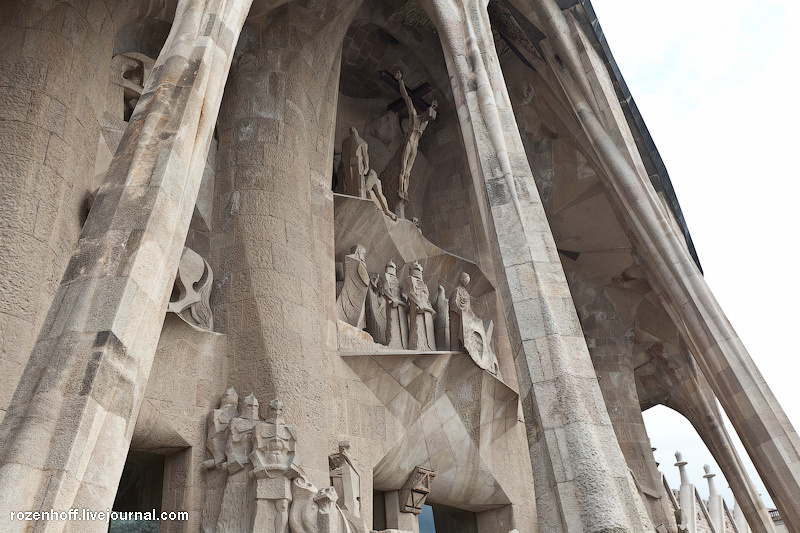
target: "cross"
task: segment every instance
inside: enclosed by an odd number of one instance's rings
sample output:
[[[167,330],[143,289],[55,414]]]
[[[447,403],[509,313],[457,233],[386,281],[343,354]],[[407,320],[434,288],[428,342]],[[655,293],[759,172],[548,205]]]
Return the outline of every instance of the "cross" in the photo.
[[[431,105],[421,98],[428,94],[432,91],[431,83],[425,82],[412,90],[407,90],[408,93],[416,107],[423,111],[427,110]],[[383,81],[392,87],[395,91],[399,92],[399,84],[397,79],[387,69],[380,72]],[[405,108],[405,103],[403,99],[399,98],[387,106],[388,110],[396,113]]]

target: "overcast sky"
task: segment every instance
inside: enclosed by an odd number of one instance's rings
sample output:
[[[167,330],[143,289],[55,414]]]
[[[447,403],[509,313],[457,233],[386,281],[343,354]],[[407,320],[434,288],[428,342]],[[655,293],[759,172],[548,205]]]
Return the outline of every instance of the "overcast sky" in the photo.
[[[710,287],[796,429],[800,427],[800,329],[792,312],[800,297],[797,278],[800,219],[800,187],[796,159],[800,150],[797,55],[800,51],[799,2],[773,0],[710,2],[683,0],[591,0],[614,56],[667,167]],[[718,474],[718,468],[687,421],[664,407],[646,411],[645,420],[660,465],[674,489],[680,485],[673,451],[683,450],[691,478],[703,495],[708,493],[702,467],[707,461]],[[769,506],[772,502],[759,480],[754,478]],[[729,489],[723,493],[730,507],[733,501]],[[727,489],[727,483],[718,475],[718,487]]]

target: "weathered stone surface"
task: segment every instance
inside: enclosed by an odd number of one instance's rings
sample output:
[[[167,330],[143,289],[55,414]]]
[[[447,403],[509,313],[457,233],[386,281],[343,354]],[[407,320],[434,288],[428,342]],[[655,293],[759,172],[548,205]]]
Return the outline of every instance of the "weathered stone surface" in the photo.
[[[571,14],[564,15],[553,0],[531,2],[531,6],[544,25],[543,29],[552,41],[545,53],[548,62],[564,66],[552,69],[572,106],[577,109],[580,125],[596,150],[599,162],[606,171],[609,190],[620,214],[634,233],[640,245],[637,251],[648,278],[666,305],[718,399],[751,453],[753,461],[774,500],[790,524],[800,524],[800,503],[793,495],[800,492],[800,439],[716,301],[679,232],[674,230],[673,219],[656,193],[640,160],[632,154],[627,129],[619,127],[624,118],[612,88],[604,82],[606,73]],[[787,451],[780,459],[772,451],[776,447]],[[752,516],[753,524],[761,520],[756,516]]]

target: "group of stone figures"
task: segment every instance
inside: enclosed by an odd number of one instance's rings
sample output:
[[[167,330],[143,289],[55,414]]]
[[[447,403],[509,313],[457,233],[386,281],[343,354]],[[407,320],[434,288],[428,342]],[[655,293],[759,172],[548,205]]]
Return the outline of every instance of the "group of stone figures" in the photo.
[[[466,291],[471,279],[466,272],[462,272],[457,286],[447,299],[444,287],[439,285],[436,297],[431,304],[428,287],[422,277],[423,267],[416,260],[409,266],[409,274],[400,284],[395,263],[389,260],[383,273],[371,275],[367,272],[365,247],[359,244],[353,247],[350,254],[344,256],[338,273],[340,288],[336,302],[338,319],[369,333],[374,341],[393,349],[423,351],[459,351],[462,346],[480,367],[494,374],[498,373],[498,362],[491,346],[493,322],[479,319],[472,310],[470,293]]]
[[[368,143],[360,137],[355,127],[350,127],[350,135],[342,141],[341,170],[336,173],[340,178],[336,192],[373,200],[382,211],[394,221],[398,216],[390,210],[387,200],[383,193],[382,183],[374,169],[370,168]],[[398,189],[397,194],[400,200],[396,206],[400,215],[404,216],[404,204],[409,199],[408,192],[411,171],[416,157],[420,139],[430,120],[435,120],[437,115],[437,103],[434,99],[431,105],[422,115],[418,114],[411,98],[406,89],[401,71],[394,75],[398,82],[400,92],[406,104],[409,116],[408,127],[404,138],[397,177]]]
[[[329,457],[331,486],[319,489],[309,482],[300,467],[296,452],[297,430],[283,421],[283,405],[278,399],[271,400],[265,421],[259,418],[259,401],[251,394],[244,399],[243,408],[239,413],[239,399],[236,391],[232,387],[225,392],[218,409],[211,411],[208,419],[207,446],[213,457],[203,464],[208,469],[207,484],[207,500],[203,515],[203,529],[205,533],[289,533],[356,533],[366,533],[366,524],[360,517],[360,476],[349,453],[349,443],[341,441],[338,452]]]

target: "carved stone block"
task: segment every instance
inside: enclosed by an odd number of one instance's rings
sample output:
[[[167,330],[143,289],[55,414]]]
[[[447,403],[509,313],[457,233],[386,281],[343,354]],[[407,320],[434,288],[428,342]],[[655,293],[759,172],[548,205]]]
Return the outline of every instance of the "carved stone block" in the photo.
[[[434,471],[421,466],[417,466],[407,480],[400,492],[399,496],[401,504],[401,511],[409,513],[420,514],[425,503],[427,497],[430,492],[432,480],[436,475]]]
[[[209,330],[213,330],[213,318],[210,303],[210,298],[213,282],[213,272],[207,261],[194,251],[185,247],[182,254],[176,277],[173,291],[166,311],[175,313],[186,322],[194,326]]]

